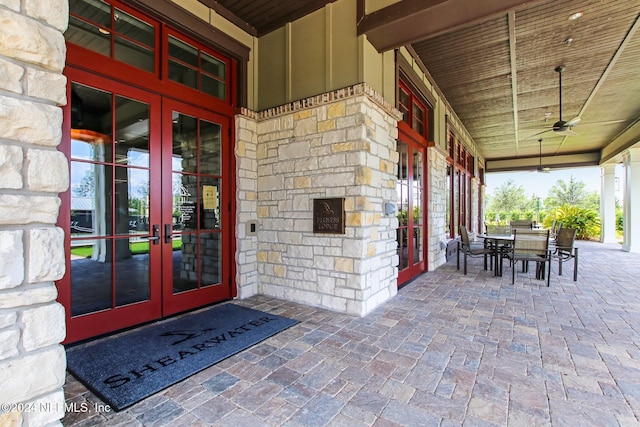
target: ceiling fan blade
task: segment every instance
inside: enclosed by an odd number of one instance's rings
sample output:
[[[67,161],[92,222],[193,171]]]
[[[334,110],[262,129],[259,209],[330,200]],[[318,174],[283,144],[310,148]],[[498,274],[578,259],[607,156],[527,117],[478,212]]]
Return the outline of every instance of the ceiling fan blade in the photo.
[[[578,125],[582,119],[578,116],[570,120],[565,123],[565,126],[570,127],[572,127]]]
[[[625,119],[616,119],[618,120],[613,120],[598,122],[587,122],[583,125],[585,126],[590,125],[588,126],[595,125],[608,125],[613,124],[622,123],[626,121]]]
[[[540,135],[553,131],[553,129],[548,129],[534,134],[526,138],[526,140],[533,139],[539,136]]]
[[[554,130],[554,131],[556,134],[566,136],[579,136],[579,134],[570,129],[567,128],[567,129],[560,130],[562,129]]]

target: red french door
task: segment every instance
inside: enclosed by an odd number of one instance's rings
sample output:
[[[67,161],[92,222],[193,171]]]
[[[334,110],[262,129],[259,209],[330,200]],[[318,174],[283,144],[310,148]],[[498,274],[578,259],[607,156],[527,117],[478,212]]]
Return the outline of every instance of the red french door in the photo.
[[[399,264],[398,283],[403,284],[425,270],[425,211],[424,174],[426,157],[424,148],[413,142],[401,133],[401,138],[397,144],[399,156],[399,161],[397,185],[398,203],[398,216],[399,224],[397,232],[397,241]]]
[[[229,143],[229,118],[179,102],[128,85],[68,67],[66,71],[69,104],[64,110],[63,140],[61,147],[70,160],[70,190],[61,196],[63,203],[60,225],[66,229],[67,268],[65,277],[58,282],[59,298],[67,312],[67,343],[76,341],[157,319],[175,313],[226,299],[231,297],[231,219],[227,217],[231,208],[229,164],[223,160]]]
[[[229,183],[229,162],[223,162],[229,142],[229,122],[228,118],[203,109],[164,98],[162,112],[162,217],[163,255],[162,274],[164,278],[163,293],[163,314],[171,314],[231,297],[231,280],[226,261],[230,255],[231,227],[229,191],[223,191]]]

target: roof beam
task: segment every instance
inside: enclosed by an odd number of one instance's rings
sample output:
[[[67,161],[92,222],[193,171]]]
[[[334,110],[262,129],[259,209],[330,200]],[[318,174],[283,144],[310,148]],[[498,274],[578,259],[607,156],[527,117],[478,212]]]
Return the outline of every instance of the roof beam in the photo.
[[[398,2],[363,17],[358,24],[358,35],[365,34],[372,45],[380,52],[385,51],[454,30],[521,7],[546,0],[486,0],[480,1],[458,0],[403,0]]]

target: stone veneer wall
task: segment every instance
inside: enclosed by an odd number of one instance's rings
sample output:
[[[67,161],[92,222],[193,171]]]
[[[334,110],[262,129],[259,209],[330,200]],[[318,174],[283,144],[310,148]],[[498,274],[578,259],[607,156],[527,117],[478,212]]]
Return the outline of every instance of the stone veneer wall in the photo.
[[[236,161],[236,194],[237,198],[236,213],[236,285],[239,298],[246,298],[259,293],[257,253],[258,249],[258,237],[257,230],[252,234],[248,228],[252,220],[257,226],[257,212],[258,208],[257,195],[258,178],[257,143],[257,114],[247,109],[242,109],[235,117],[235,131],[236,145],[235,149]]]
[[[63,35],[68,19],[68,0],[3,0],[0,4],[0,403],[5,404],[0,411],[0,426],[40,426],[59,423],[64,414],[65,353],[60,343],[65,337],[64,308],[56,302],[57,292],[53,281],[62,277],[65,268],[63,231],[56,227],[60,203],[58,194],[68,187],[68,165],[65,156],[55,148],[61,140],[62,112],[59,106],[66,103],[66,80],[62,74],[65,61],[65,45]]]
[[[239,295],[243,296],[258,293],[356,315],[364,315],[397,293],[396,215],[384,215],[384,202],[396,203],[396,170],[398,159],[396,147],[398,112],[366,84],[360,84],[264,111],[255,116],[246,111],[236,117],[238,206],[238,271],[237,275]],[[315,198],[345,198],[346,234],[313,234],[312,207]],[[257,237],[246,236],[246,223],[257,220]],[[258,277],[250,275],[256,265]]]
[[[431,146],[428,150],[427,184],[428,188],[428,205],[429,209],[428,218],[428,222],[429,230],[427,244],[428,270],[433,272],[437,267],[446,263],[446,247],[447,243],[446,232],[447,174],[447,154],[436,147]]]

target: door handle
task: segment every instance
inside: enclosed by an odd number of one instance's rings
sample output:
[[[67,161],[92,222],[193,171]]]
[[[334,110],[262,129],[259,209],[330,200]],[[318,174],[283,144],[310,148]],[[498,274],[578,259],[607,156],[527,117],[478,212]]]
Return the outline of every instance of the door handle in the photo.
[[[172,241],[172,233],[171,235],[172,229],[172,225],[168,223],[167,222],[164,226],[164,235],[165,243],[171,243]]]
[[[154,246],[155,245],[159,244],[160,236],[160,229],[159,225],[153,225],[153,237],[149,237],[148,240],[153,242]]]

